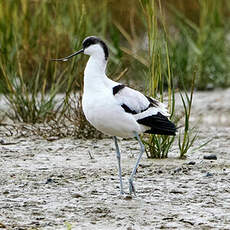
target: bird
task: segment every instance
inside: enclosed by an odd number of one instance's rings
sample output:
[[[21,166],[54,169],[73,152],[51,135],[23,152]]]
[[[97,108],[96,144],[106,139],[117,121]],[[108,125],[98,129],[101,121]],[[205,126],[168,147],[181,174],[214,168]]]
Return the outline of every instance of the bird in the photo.
[[[73,57],[82,53],[90,56],[89,57],[84,72],[84,82],[82,100],[82,108],[85,116],[91,125],[101,132],[112,137],[115,144],[117,163],[118,161],[118,171],[120,186],[120,194],[122,195],[126,194],[123,187],[121,161],[121,155],[118,143],[118,137],[125,138],[136,138],[140,146],[140,151],[135,165],[128,180],[129,184],[129,195],[134,194],[136,197],[136,192],[133,181],[140,161],[145,150],[145,147],[140,137],[140,134],[144,133],[176,136],[176,127],[174,123],[169,120],[170,115],[165,104],[151,97],[145,95],[138,91],[118,82],[116,82],[107,77],[106,72],[106,68],[109,56],[109,51],[108,47],[104,41],[98,37],[94,36],[89,36],[84,39],[82,43],[82,49],[64,58],[52,59],[54,61],[66,61]]]

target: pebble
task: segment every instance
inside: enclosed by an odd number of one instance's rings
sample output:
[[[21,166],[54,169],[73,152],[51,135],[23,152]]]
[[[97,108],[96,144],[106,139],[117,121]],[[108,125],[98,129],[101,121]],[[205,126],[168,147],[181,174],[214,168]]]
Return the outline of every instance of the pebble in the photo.
[[[139,164],[139,167],[144,168],[151,167],[152,166],[152,162],[151,164]]]
[[[130,194],[126,195],[122,198],[125,200],[132,200],[133,196],[132,198],[132,195],[128,195]]]
[[[126,230],[136,230],[132,227],[130,226],[126,228],[128,229]]]
[[[175,189],[171,189],[173,190],[169,191],[170,193],[177,194],[183,194],[183,191]]]
[[[52,178],[48,178],[46,182],[46,184],[54,182],[53,181],[53,179]]]
[[[0,222],[0,228],[5,228],[6,230],[6,225]]]
[[[202,158],[204,159],[209,160],[217,160],[217,156],[215,154],[209,154],[211,155],[206,155]]]
[[[174,171],[174,173],[177,173],[181,171],[183,169],[179,167],[180,168],[176,168]]]
[[[79,193],[76,193],[72,194],[72,197],[75,198],[79,198],[83,197],[83,195]]]
[[[159,169],[159,170],[156,171],[157,174],[162,174],[163,172],[163,171]]]
[[[186,164],[188,165],[195,165],[197,163],[193,161],[191,161]]]
[[[52,142],[53,141],[55,141],[61,138],[57,136],[50,136],[52,137],[47,137],[46,140]]]
[[[211,173],[207,172],[205,176],[206,177],[212,177],[214,175]]]
[[[5,195],[9,194],[9,192],[10,191],[6,190],[4,191],[3,192],[4,196]]]

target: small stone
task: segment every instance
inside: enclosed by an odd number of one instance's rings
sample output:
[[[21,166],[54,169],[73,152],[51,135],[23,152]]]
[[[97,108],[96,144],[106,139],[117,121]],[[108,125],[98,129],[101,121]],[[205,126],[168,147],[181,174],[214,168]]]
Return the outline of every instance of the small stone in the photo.
[[[6,225],[0,222],[0,228],[6,228]]]
[[[139,164],[139,167],[144,168],[151,167],[152,164]]]
[[[202,158],[204,159],[209,160],[217,160],[217,156],[215,154],[209,154],[211,155],[206,155]]]
[[[124,200],[132,200],[132,196],[128,194],[129,195],[125,195],[124,197]]]
[[[97,190],[93,189],[92,191],[91,189],[91,194],[98,194]]]
[[[177,194],[183,194],[183,191],[177,190],[176,189],[172,189],[170,192],[170,193]]]
[[[72,194],[72,197],[75,198],[79,198],[83,197],[83,195],[79,193],[76,193]]]
[[[4,196],[5,195],[9,194],[9,192],[10,191],[6,190],[4,191],[3,192]]]
[[[57,175],[58,178],[63,178],[65,176],[62,174]]]
[[[186,164],[191,165],[195,165],[197,163],[193,161],[191,161]]]
[[[29,224],[39,226],[41,224],[37,221],[33,221]]]
[[[181,171],[186,174],[187,172],[188,174],[189,169],[186,168]]]
[[[42,168],[38,168],[38,170],[48,170],[48,168],[46,167],[40,167]]]
[[[135,230],[132,226],[128,226],[130,227],[127,227],[127,230]]]
[[[46,140],[52,142],[53,141],[55,141],[61,138],[57,136],[52,136],[47,138],[46,139]]]
[[[207,177],[212,177],[214,175],[212,173],[206,172],[208,173],[204,176]]]
[[[181,168],[176,168],[174,171],[174,173],[177,173],[181,171],[183,169]]]
[[[53,179],[52,178],[48,178],[46,182],[46,184],[54,182],[53,181]]]

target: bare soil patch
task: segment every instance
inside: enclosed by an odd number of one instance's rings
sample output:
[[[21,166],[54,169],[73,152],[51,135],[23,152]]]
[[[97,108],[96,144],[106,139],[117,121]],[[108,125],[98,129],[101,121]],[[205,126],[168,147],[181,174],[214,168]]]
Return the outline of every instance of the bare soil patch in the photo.
[[[185,160],[178,159],[178,150],[175,144],[168,159],[159,160],[143,157],[134,182],[137,190],[137,197],[130,198],[125,196],[121,197],[119,193],[119,184],[114,144],[112,139],[94,140],[84,140],[71,138],[55,139],[46,140],[38,136],[33,135],[28,137],[8,136],[5,127],[0,126],[0,228],[11,229],[65,229],[71,225],[72,229],[130,229],[230,229],[230,109],[230,89],[213,92],[199,92],[195,94],[192,121],[199,129],[198,139],[194,148],[212,138],[211,142],[200,150],[191,150]],[[122,165],[125,190],[128,191],[128,179],[139,151],[138,143],[134,140],[120,140],[120,146],[122,154]],[[217,156],[217,160],[207,160],[202,157],[213,154]],[[179,110],[181,105],[177,105]]]

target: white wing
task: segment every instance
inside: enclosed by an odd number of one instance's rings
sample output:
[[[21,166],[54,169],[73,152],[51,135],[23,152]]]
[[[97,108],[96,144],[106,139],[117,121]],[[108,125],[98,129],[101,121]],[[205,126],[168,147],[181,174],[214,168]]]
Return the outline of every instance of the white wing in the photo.
[[[117,89],[112,92],[115,92],[114,95],[118,102],[123,108],[126,112],[131,113],[135,116],[136,120],[147,116],[155,115],[159,112],[163,115],[168,117],[170,115],[167,110],[166,106],[162,103],[152,98],[148,97],[147,97],[138,91],[130,88],[123,85],[118,85],[113,88]]]
[[[131,114],[135,119],[138,124],[139,124],[142,131],[147,133],[167,135],[176,135],[176,127],[167,117],[170,115],[167,110],[164,104],[152,98],[145,96],[141,93],[137,91],[123,85],[118,85],[113,88],[113,94],[118,103],[123,108],[125,112]]]

